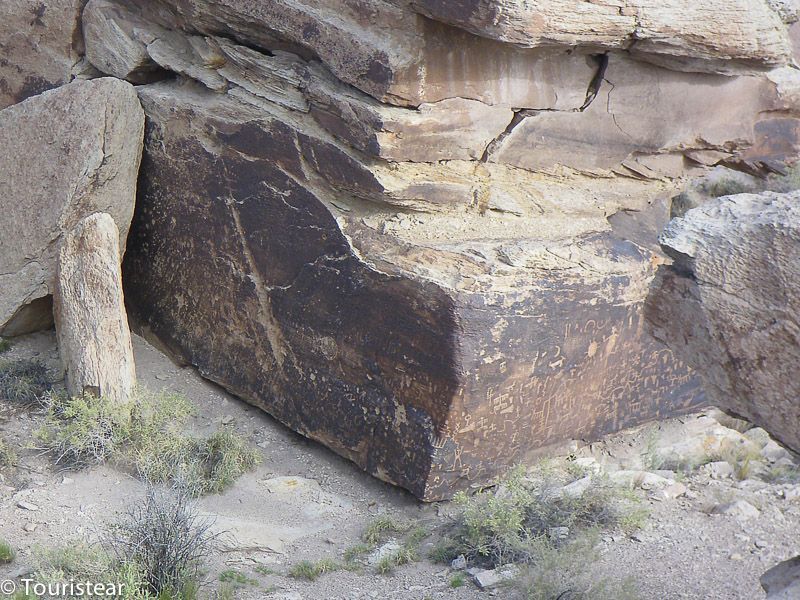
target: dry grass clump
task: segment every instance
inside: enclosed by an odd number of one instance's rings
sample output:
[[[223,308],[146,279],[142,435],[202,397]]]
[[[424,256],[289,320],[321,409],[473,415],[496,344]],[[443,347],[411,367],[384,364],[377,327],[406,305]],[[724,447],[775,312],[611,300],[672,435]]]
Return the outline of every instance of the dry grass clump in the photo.
[[[184,396],[167,392],[153,393],[140,389],[130,402],[124,403],[88,395],[72,397],[50,393],[46,398],[48,413],[45,425],[37,434],[42,447],[54,456],[56,462],[69,468],[81,468],[111,460],[123,466],[129,466],[142,478],[153,483],[178,482],[193,495],[221,492],[259,462],[259,454],[231,429],[224,428],[203,439],[185,434],[188,419],[193,413],[192,406]]]
[[[37,549],[36,554],[36,568],[33,578],[36,582],[48,585],[67,582],[71,580],[99,582],[121,585],[123,593],[118,600],[196,600],[198,588],[198,570],[212,551],[215,536],[209,533],[210,522],[200,517],[185,490],[177,489],[159,489],[150,485],[144,500],[138,499],[128,510],[121,520],[108,526],[101,544],[93,546],[78,544],[52,549]]]
[[[181,488],[166,489],[149,486],[145,501],[132,505],[123,519],[107,529],[107,544],[118,565],[135,565],[142,578],[141,589],[156,597],[179,598],[196,596],[198,571],[203,562],[212,553],[215,536],[209,531],[213,523],[208,519],[200,516],[187,491]]]
[[[382,555],[374,566],[376,572],[384,575],[392,573],[397,567],[420,560],[419,547],[422,541],[429,535],[428,530],[421,526],[398,519],[391,515],[384,514],[371,521],[367,526],[361,536],[361,542],[347,549],[344,554],[342,562],[328,557],[315,562],[305,560],[296,564],[288,574],[293,577],[312,581],[327,573],[340,570],[361,571],[366,563],[365,556],[377,548],[380,544],[400,538],[396,548]]]
[[[52,388],[46,367],[40,362],[36,360],[16,360],[12,361],[2,360],[0,364],[0,399],[25,406],[38,404],[43,395]]]
[[[630,597],[628,582],[610,583],[592,572],[598,530],[629,529],[641,527],[646,516],[638,496],[600,476],[587,476],[570,468],[544,462],[530,472],[517,468],[494,489],[483,490],[472,496],[462,493],[455,500],[459,509],[440,544],[431,555],[432,560],[446,562],[463,555],[469,565],[487,568],[496,568],[513,563],[520,567],[521,575],[511,584],[524,599],[551,600],[567,598],[578,600],[626,599]],[[580,479],[585,483],[579,493],[565,493],[564,486]]]
[[[528,600],[634,600],[640,597],[634,580],[630,577],[620,580],[599,576],[592,566],[599,558],[596,548],[597,542],[596,534],[581,535],[560,546],[556,546],[544,538],[537,539],[531,546],[531,554],[529,562],[523,567],[519,576],[510,586],[517,597]]]
[[[309,581],[314,581],[322,575],[342,569],[344,567],[331,558],[325,558],[312,562],[313,561],[304,560],[294,565],[289,572],[289,576],[297,579],[301,579]]]
[[[134,463],[139,474],[149,481],[158,482],[179,481],[196,495],[222,492],[233,484],[241,475],[255,467],[260,461],[259,453],[247,446],[242,438],[229,428],[223,428],[205,438],[198,438],[182,435],[161,435],[147,438],[135,445]]]

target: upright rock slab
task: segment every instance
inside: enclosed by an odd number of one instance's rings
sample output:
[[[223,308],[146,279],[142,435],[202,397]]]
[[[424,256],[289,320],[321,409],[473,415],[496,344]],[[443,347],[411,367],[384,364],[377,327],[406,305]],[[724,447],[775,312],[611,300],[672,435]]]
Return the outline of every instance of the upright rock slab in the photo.
[[[784,194],[766,192],[760,195],[744,194],[720,198],[691,210],[669,224],[661,238],[662,246],[676,261],[671,267],[662,269],[649,298],[646,314],[656,336],[668,344],[675,353],[697,370],[712,403],[761,426],[789,448],[800,452],[800,384],[795,374],[800,357],[800,191]]]
[[[0,146],[8,160],[0,160],[0,205],[3,217],[0,221],[0,334],[11,335],[25,333],[52,321],[48,297],[54,293],[57,255],[63,234],[93,212],[106,212],[112,216],[120,231],[119,244],[123,250],[133,213],[144,126],[144,115],[133,86],[120,80],[105,78],[95,80],[74,82],[0,111]]]
[[[135,386],[135,367],[131,338],[123,298],[120,249],[119,245],[120,233],[112,217],[106,213],[96,213],[85,218],[65,235],[59,252],[56,291],[54,298],[55,318],[59,349],[66,372],[67,391],[73,396],[88,394],[123,401],[129,400]]]

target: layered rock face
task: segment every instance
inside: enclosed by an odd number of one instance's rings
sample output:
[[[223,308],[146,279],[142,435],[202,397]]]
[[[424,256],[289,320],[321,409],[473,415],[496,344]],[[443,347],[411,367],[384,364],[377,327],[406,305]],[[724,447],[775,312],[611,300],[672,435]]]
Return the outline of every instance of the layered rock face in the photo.
[[[688,409],[704,400],[689,369],[643,331],[642,304],[661,258],[655,233],[669,218],[669,197],[683,179],[718,163],[756,172],[773,169],[797,148],[796,76],[786,65],[792,51],[782,18],[764,2],[707,0],[692,6],[639,2],[560,3],[321,0],[261,2],[250,0],[90,0],[82,17],[87,57],[102,72],[143,84],[138,90],[148,118],[139,202],[125,265],[126,294],[138,322],[204,375],[386,480],[432,501],[493,477],[547,444],[585,437]]]
[[[720,198],[687,212],[685,216],[671,222],[662,236],[663,246],[676,262],[660,274],[647,307],[647,315],[656,335],[699,372],[712,402],[763,427],[789,448],[800,452],[800,433],[798,429],[800,388],[794,370],[800,362],[800,329],[797,322],[800,304],[800,192],[785,194],[766,192],[760,195],[744,194]]]
[[[6,158],[0,162],[0,194],[4,215],[0,222],[0,335],[15,335],[37,330],[52,323],[51,297],[55,290],[58,252],[65,234],[91,213],[106,212],[112,216],[120,231],[119,244],[123,249],[134,210],[137,174],[140,161],[144,128],[144,114],[133,86],[114,78],[78,81],[50,91],[0,111],[0,144]]]

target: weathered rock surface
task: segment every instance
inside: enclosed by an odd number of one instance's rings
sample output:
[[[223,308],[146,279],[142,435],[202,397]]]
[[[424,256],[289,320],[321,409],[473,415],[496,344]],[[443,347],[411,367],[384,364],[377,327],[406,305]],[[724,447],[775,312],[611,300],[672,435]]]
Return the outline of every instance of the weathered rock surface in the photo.
[[[73,396],[89,394],[125,402],[130,398],[136,383],[135,366],[130,332],[123,299],[120,244],[120,233],[112,217],[106,213],[95,213],[82,220],[71,230],[65,234],[59,251],[56,288],[54,296],[54,311],[59,350],[66,372],[67,391]]]
[[[594,173],[610,173],[649,178],[676,177],[716,164],[744,164],[756,173],[764,162],[770,165],[797,154],[800,144],[800,73],[787,67],[758,75],[732,77],[703,73],[685,73],[658,67],[615,54],[600,57],[559,55],[516,49],[531,63],[512,72],[495,65],[480,73],[466,73],[451,65],[437,78],[430,73],[442,56],[422,57],[411,79],[424,90],[408,100],[412,107],[398,107],[376,101],[370,94],[390,103],[398,101],[361,84],[363,92],[336,79],[360,86],[339,72],[304,56],[282,51],[283,43],[266,40],[271,56],[217,37],[189,35],[167,29],[163,24],[185,22],[142,1],[123,7],[108,0],[93,0],[87,6],[84,26],[89,58],[102,71],[134,81],[144,81],[160,69],[193,78],[216,92],[244,96],[247,101],[277,103],[288,109],[311,113],[322,127],[360,151],[393,161],[487,160],[535,171],[555,171],[563,167]],[[473,47],[469,43],[454,40],[450,47],[462,52],[470,69],[499,53]],[[207,8],[198,3],[190,11],[195,28],[216,31],[220,28],[202,27]],[[396,190],[399,205],[414,205],[407,188]],[[450,181],[446,191],[435,194],[439,199],[460,185]],[[413,191],[431,187],[429,182],[417,182]],[[254,12],[279,9],[249,6]],[[442,94],[432,94],[437,85],[446,87]],[[180,14],[189,10],[179,2]],[[775,31],[786,31],[778,22]],[[358,30],[365,36],[366,23]]]
[[[410,0],[413,6],[430,17],[468,30],[478,35],[526,47],[555,46],[581,46],[614,50],[625,49],[637,53],[681,59],[702,59],[688,64],[697,66],[708,60],[717,65],[731,61],[757,65],[785,64],[789,57],[789,43],[785,28],[781,26],[781,15],[762,0],[737,0],[726,2],[707,0],[689,3],[676,0],[607,0],[596,2],[584,2],[576,0]],[[786,18],[792,17],[784,11]]]
[[[713,403],[766,429],[783,444],[800,452],[799,404],[800,388],[793,369],[800,363],[800,330],[798,324],[800,303],[800,192],[785,194],[766,192],[760,195],[744,194],[720,198],[689,211],[681,218],[673,220],[665,230],[661,242],[676,263],[661,272],[648,302],[647,316],[656,335],[697,370]]]
[[[641,303],[654,269],[651,253],[612,235],[600,208],[636,196],[616,190],[592,201],[572,187],[487,164],[485,180],[472,181],[484,194],[517,197],[522,216],[459,205],[412,222],[391,208],[392,197],[374,187],[357,155],[317,126],[310,115],[265,109],[191,83],[163,83],[139,88],[149,120],[138,210],[125,267],[126,293],[137,319],[177,354],[211,379],[267,410],[299,432],[323,442],[381,478],[403,486],[431,501],[497,474],[535,448],[571,437],[591,436],[665,412],[684,411],[700,400],[689,372],[641,334]],[[539,239],[527,239],[533,217],[538,214]],[[646,189],[646,185],[629,179],[630,191]],[[543,218],[542,204],[555,207]],[[357,199],[367,189],[370,203]]]
[[[526,50],[475,35],[420,16],[410,9],[405,1],[369,0],[310,1],[280,0],[268,3],[251,0],[134,0],[131,5],[141,7],[171,29],[230,37],[258,48],[287,50],[307,58],[316,57],[339,79],[379,99],[394,104],[414,106],[458,96],[506,106],[547,108],[580,106],[595,69],[587,57],[567,52],[568,48],[552,51]]]
[[[761,578],[761,583],[762,587],[767,594],[767,600],[791,600],[800,597],[800,557],[796,557],[778,564],[767,571]]]
[[[131,84],[112,79],[100,79],[72,83],[0,111],[0,144],[6,156],[14,159],[0,161],[0,201],[3,217],[0,221],[0,332],[6,335],[24,333],[52,321],[49,304],[46,299],[55,289],[56,259],[62,235],[93,212],[108,212],[120,228],[120,249],[124,247],[134,208],[137,175],[141,154],[144,114]]]
[[[267,3],[250,0],[136,0],[128,4],[135,11],[144,10],[170,29],[230,37],[263,49],[285,49],[302,56],[318,58],[339,79],[385,102],[410,106],[455,97],[471,98],[490,104],[539,109],[580,107],[595,70],[587,61],[588,55],[610,50],[632,50],[646,59],[660,61],[675,69],[710,72],[785,65],[791,58],[791,43],[779,15],[762,0],[708,0],[693,4],[638,1],[535,3],[512,1],[455,2],[390,0],[371,1],[357,0],[299,2],[288,0]],[[437,20],[423,18],[416,10]]]
[[[379,476],[432,500],[491,478],[543,445],[587,436],[690,408],[704,401],[688,368],[646,335],[641,311],[661,256],[656,241],[682,177],[722,164],[767,171],[798,148],[798,77],[789,67],[766,71],[789,61],[788,36],[779,15],[762,2],[705,0],[683,13],[670,3],[582,3],[557,22],[545,22],[533,3],[283,0],[267,3],[250,0],[90,0],[84,18],[87,55],[99,70],[138,83],[176,76],[138,88],[149,119],[140,195],[131,247],[125,263],[126,293],[138,322],[206,376]],[[568,21],[584,14],[582,28]]]
[[[0,109],[52,88],[68,82],[81,72],[82,39],[80,33],[80,16],[84,0],[4,0],[0,5],[0,95]]]
[[[774,144],[792,135],[791,118],[783,118],[779,134],[768,126],[774,123],[775,114],[788,115],[799,106],[796,95],[800,85],[799,73],[792,69],[776,71],[767,76],[726,77],[699,73],[682,73],[656,67],[616,55],[611,55],[594,102],[583,112],[547,111],[530,114],[507,136],[491,155],[491,160],[533,170],[552,169],[556,164],[587,171],[623,168],[636,175],[656,177],[676,174],[675,160],[669,160],[670,154],[678,159],[677,174],[682,170],[684,157],[698,164],[713,165],[749,150],[766,136],[762,129],[770,129]]]

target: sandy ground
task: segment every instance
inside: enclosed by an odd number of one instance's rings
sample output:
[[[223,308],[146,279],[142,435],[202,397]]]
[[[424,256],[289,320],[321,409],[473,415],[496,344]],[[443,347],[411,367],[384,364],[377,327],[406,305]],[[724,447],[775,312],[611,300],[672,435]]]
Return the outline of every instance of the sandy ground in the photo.
[[[263,463],[224,494],[201,499],[200,509],[216,518],[217,527],[226,531],[224,551],[218,552],[205,570],[204,593],[213,593],[221,571],[233,567],[254,581],[238,590],[237,598],[269,598],[291,600],[339,600],[378,598],[411,600],[507,597],[505,590],[480,591],[470,583],[458,589],[450,588],[451,569],[425,561],[408,565],[387,576],[367,572],[334,572],[310,583],[285,576],[291,566],[303,559],[336,558],[356,543],[367,524],[381,513],[420,522],[431,529],[442,520],[448,505],[423,505],[405,492],[371,478],[321,446],[290,431],[258,409],[252,408],[199,377],[193,369],[179,367],[138,337],[134,340],[139,382],[151,389],[166,388],[184,393],[199,408],[191,428],[202,434],[229,422],[261,451]],[[618,535],[604,537],[600,568],[612,578],[632,576],[638,582],[643,598],[675,599],[695,598],[752,600],[765,597],[757,580],[767,568],[800,552],[800,503],[783,498],[792,486],[766,484],[759,481],[714,480],[702,468],[682,482],[688,489],[687,496],[663,500],[655,490],[639,490],[652,512],[645,529],[630,537]],[[96,536],[99,529],[143,493],[143,485],[129,475],[105,466],[68,474],[53,469],[48,458],[24,447],[41,423],[41,415],[0,403],[0,435],[18,448],[20,466],[0,474],[0,535],[19,551],[13,564],[0,567],[0,581],[30,569],[36,548],[60,546]],[[580,449],[578,455],[595,457],[600,462],[624,462],[628,456],[640,455],[652,436],[653,426],[613,436]],[[4,358],[37,357],[56,371],[60,368],[52,332],[21,338]],[[709,513],[717,504],[744,499],[760,510],[757,517],[746,519]],[[657,427],[675,443],[697,416],[663,423]],[[35,504],[37,511],[19,508],[20,501]],[[255,569],[266,566],[275,574],[262,575]]]

